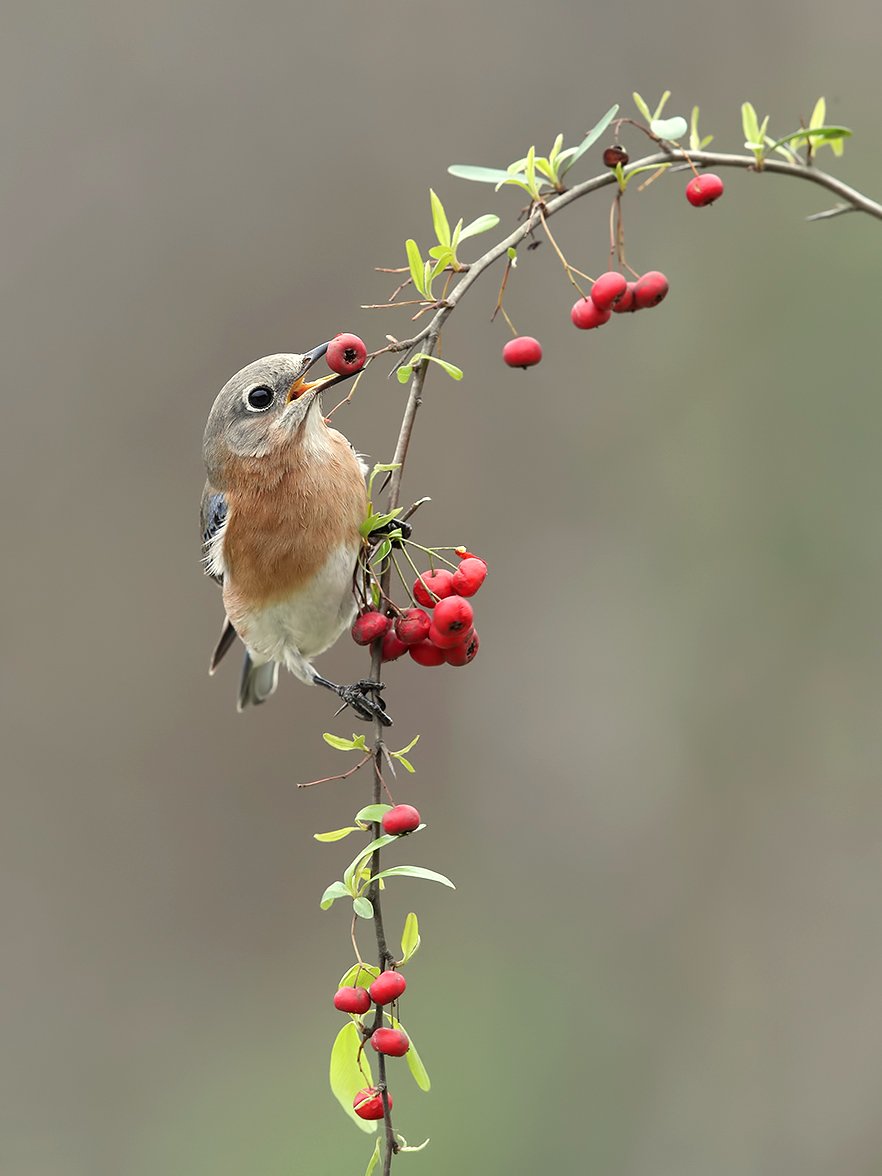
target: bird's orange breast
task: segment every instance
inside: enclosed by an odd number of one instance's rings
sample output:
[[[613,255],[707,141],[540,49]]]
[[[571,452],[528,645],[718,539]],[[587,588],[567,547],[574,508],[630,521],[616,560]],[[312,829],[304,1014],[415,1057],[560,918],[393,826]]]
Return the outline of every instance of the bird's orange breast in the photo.
[[[309,581],[326,562],[330,552],[342,546],[353,546],[353,566],[360,539],[359,527],[365,516],[367,500],[363,474],[355,454],[342,436],[328,430],[321,450],[308,453],[299,445],[283,456],[257,459],[232,458],[225,472],[229,516],[223,535],[224,593],[238,609],[259,607],[287,596]]]

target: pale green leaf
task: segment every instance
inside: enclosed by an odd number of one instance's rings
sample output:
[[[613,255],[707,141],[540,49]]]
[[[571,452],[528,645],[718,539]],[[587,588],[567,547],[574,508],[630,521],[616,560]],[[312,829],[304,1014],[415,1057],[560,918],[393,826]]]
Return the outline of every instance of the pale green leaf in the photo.
[[[379,1163],[381,1158],[381,1140],[378,1138],[375,1144],[374,1150],[365,1171],[365,1176],[371,1176]]]
[[[441,245],[449,247],[451,242],[450,226],[442,202],[434,191],[430,188],[430,196],[433,224],[438,241]]]
[[[700,150],[701,143],[698,130],[699,114],[699,108],[696,104],[692,109],[690,124],[690,150],[695,151]]]
[[[419,734],[413,738],[410,743],[392,754],[397,755],[405,754],[413,749],[413,748],[419,740],[421,736]]]
[[[758,119],[754,106],[749,102],[744,102],[741,107],[743,132],[746,140],[751,144],[756,144],[760,143],[759,127]]]
[[[563,146],[564,139],[563,134],[558,134],[555,140],[548,158],[552,166],[554,166],[557,160],[559,154]]]
[[[660,120],[665,106],[671,95],[670,90],[665,90],[656,108],[651,121],[656,121]]]
[[[391,537],[386,537],[379,544],[373,556],[372,563],[379,565],[388,557],[392,549],[392,542]]]
[[[379,969],[373,965],[356,963],[343,975],[338,984],[338,988],[347,987],[362,987],[367,989],[373,981],[379,974]]]
[[[403,384],[407,383],[411,378],[413,370],[411,364],[403,364],[396,371],[398,381]]]
[[[426,291],[424,279],[424,264],[418,247],[416,243],[413,239],[406,240],[406,248],[411,277],[414,286],[418,292],[426,296]]]
[[[480,216],[461,229],[460,236],[460,241],[479,234],[489,231],[498,225],[500,218],[494,214],[485,214]]]
[[[439,262],[443,257],[445,264],[453,257],[452,247],[444,245],[437,245],[430,248],[428,251],[429,256]]]
[[[326,888],[320,901],[320,906],[323,911],[329,909],[333,902],[340,898],[349,896],[350,892],[347,886],[342,881],[336,881]]]
[[[369,920],[373,918],[374,910],[372,903],[366,897],[360,896],[353,899],[353,909],[356,915],[362,919]]]
[[[772,148],[777,148],[788,143],[811,140],[813,142],[824,143],[829,141],[832,145],[835,141],[850,137],[853,133],[849,128],[838,126],[821,126],[809,131],[805,129],[790,133],[771,143]]]
[[[318,833],[313,835],[314,839],[320,842],[334,842],[342,839],[349,835],[351,832],[362,831],[360,826],[350,826],[323,833]]]
[[[463,228],[463,219],[460,218],[454,228],[452,233],[451,248],[455,259],[457,247],[460,241]]]
[[[435,881],[455,890],[454,884],[446,876],[431,870],[418,866],[403,865],[401,866],[394,866],[380,872],[374,878],[381,878],[405,876]]]
[[[647,104],[640,94],[636,92],[633,92],[632,96],[634,103],[638,110],[648,123],[652,120],[652,115]]]
[[[350,1019],[338,1033],[331,1051],[329,1079],[332,1092],[353,1122],[365,1133],[374,1133],[376,1129],[376,1121],[361,1120],[355,1113],[353,1107],[353,1100],[358,1091],[368,1084],[357,1062],[360,1040],[356,1023]]]
[[[666,119],[655,119],[650,123],[650,128],[655,135],[664,140],[677,142],[687,134],[688,125],[685,119],[680,116],[674,116]]]
[[[396,840],[396,835],[385,834],[370,842],[364,849],[363,848],[343,873],[343,883],[348,887],[361,866],[376,849],[380,849]]]
[[[402,1136],[398,1137],[403,1141],[399,1148],[399,1152],[418,1152],[424,1150],[430,1141],[429,1137],[421,1145],[408,1145]]]
[[[449,174],[472,181],[498,184],[501,180],[508,179],[508,173],[502,170],[470,165],[452,165],[447,168]]]
[[[810,130],[825,125],[826,113],[826,99],[822,96],[817,101],[813,110],[809,123]]]
[[[424,264],[424,284],[423,288],[426,298],[432,299],[432,289],[433,267],[431,261],[427,260]]]
[[[404,756],[399,753],[393,753],[398,761],[409,773],[413,774],[415,773],[415,769],[410,761]]]
[[[374,804],[363,807],[353,818],[358,822],[380,822],[385,814],[393,806],[383,803],[381,804]]]
[[[411,912],[406,917],[401,939],[402,963],[407,963],[416,953],[419,948],[421,940],[416,913]]]
[[[409,1031],[407,1034],[410,1044],[406,1057],[410,1071],[419,1088],[425,1092],[430,1090],[431,1084],[428,1074],[415,1046]],[[384,1009],[385,1018],[389,1021],[392,1027],[407,1032],[396,1018],[390,1013]]]
[[[332,747],[336,749],[346,751],[359,750],[363,751],[367,750],[364,735],[358,735],[354,734],[352,740],[345,739],[326,732],[323,735],[323,739]]]
[[[599,138],[604,132],[615,117],[619,108],[617,104],[612,106],[593,128],[589,132],[566,162],[559,166],[559,175],[563,176]]]
[[[453,379],[458,381],[463,379],[463,371],[458,367],[436,356],[421,353],[413,357],[412,363],[424,360],[437,364]]]

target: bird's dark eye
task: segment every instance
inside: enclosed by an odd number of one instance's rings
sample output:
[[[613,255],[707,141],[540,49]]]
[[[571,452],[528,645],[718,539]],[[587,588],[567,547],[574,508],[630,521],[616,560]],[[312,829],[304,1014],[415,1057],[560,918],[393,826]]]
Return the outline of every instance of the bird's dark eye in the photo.
[[[274,392],[269,388],[261,386],[252,389],[247,393],[246,400],[248,408],[254,411],[263,411],[269,408],[272,404],[275,398]]]

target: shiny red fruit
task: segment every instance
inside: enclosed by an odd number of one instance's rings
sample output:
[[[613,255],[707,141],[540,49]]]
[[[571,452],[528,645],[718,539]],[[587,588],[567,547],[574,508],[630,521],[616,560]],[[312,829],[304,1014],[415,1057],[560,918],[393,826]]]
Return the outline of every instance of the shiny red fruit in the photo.
[[[355,1014],[364,1014],[371,1006],[371,997],[366,988],[346,986],[338,989],[333,998],[334,1005],[338,1010]]]
[[[702,173],[691,180],[688,184],[685,191],[686,197],[690,204],[696,207],[703,207],[711,204],[723,194],[724,186],[722,179],[714,173]]]
[[[622,274],[615,271],[608,271],[597,278],[592,287],[590,294],[591,299],[598,310],[604,311],[616,308],[618,302],[625,295],[628,284],[626,279]]]
[[[446,633],[439,629],[433,624],[430,628],[428,642],[446,655],[448,651],[462,644],[471,638],[473,628],[456,632]]]
[[[355,642],[360,645],[368,645],[376,639],[384,636],[390,628],[390,619],[382,613],[375,611],[369,611],[357,617],[352,627],[351,633]]]
[[[401,804],[395,806],[385,813],[382,819],[382,826],[385,833],[395,835],[406,834],[416,829],[420,823],[420,815],[417,809],[411,805]]]
[[[408,652],[411,658],[420,665],[428,667],[437,666],[443,664],[445,659],[444,651],[428,640],[408,647]]]
[[[482,585],[486,577],[488,569],[486,562],[477,557],[471,556],[462,559],[457,569],[452,573],[452,584],[455,593],[462,597],[470,597],[476,594]]]
[[[406,988],[406,980],[399,972],[391,971],[385,971],[370,985],[370,996],[376,1004],[381,1005],[391,1003],[399,998]]]
[[[353,1100],[353,1106],[356,1116],[366,1120],[378,1120],[384,1118],[384,1110],[382,1096],[376,1087],[367,1087],[357,1092]],[[390,1111],[393,1105],[392,1094],[387,1091],[387,1098]]]
[[[602,310],[597,307],[593,300],[589,297],[577,301],[571,309],[570,315],[572,323],[579,329],[583,330],[596,328],[606,323],[611,318],[611,309]]]
[[[407,1053],[410,1046],[409,1039],[404,1031],[390,1028],[381,1028],[374,1031],[370,1039],[373,1047],[376,1052],[391,1056],[400,1057]]]
[[[349,333],[340,333],[330,342],[326,355],[326,361],[329,368],[334,372],[340,375],[349,375],[354,374],[363,368],[366,360],[367,353],[365,344],[360,337]]]
[[[395,632],[399,640],[406,645],[411,645],[426,639],[431,623],[428,614],[422,609],[413,608],[405,611],[397,619],[395,623]]]
[[[444,636],[464,635],[472,626],[474,618],[473,608],[469,602],[461,596],[455,595],[439,602],[435,609],[430,628],[437,630]]]
[[[418,603],[429,609],[434,608],[438,600],[451,596],[454,591],[452,583],[452,573],[444,569],[435,572],[429,571],[422,573],[421,577],[416,580],[413,586],[413,596]]]
[[[636,282],[634,290],[634,303],[637,310],[649,308],[658,305],[667,295],[669,288],[669,284],[665,275],[658,271],[649,271],[641,276]]]
[[[613,306],[613,312],[618,314],[636,311],[637,307],[635,303],[635,282],[627,282],[625,293],[617,303]]]
[[[538,364],[542,358],[542,347],[535,338],[527,336],[519,336],[507,342],[503,349],[503,360],[508,366],[526,368]]]
[[[389,629],[383,638],[381,655],[383,662],[388,662],[396,660],[402,656],[408,650],[408,646],[398,638],[393,629]]]
[[[477,654],[479,647],[479,639],[476,631],[472,630],[467,640],[450,649],[445,650],[445,660],[447,664],[454,666],[462,666],[470,663]]]

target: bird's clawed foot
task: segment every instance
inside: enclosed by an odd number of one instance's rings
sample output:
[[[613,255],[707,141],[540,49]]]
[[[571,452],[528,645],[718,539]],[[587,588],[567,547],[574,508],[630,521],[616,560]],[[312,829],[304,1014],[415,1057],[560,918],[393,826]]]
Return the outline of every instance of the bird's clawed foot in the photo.
[[[379,693],[385,688],[383,684],[370,680],[361,680],[349,685],[338,685],[317,676],[314,682],[332,690],[338,695],[345,705],[354,710],[359,717],[366,721],[378,720],[383,726],[392,726],[392,720],[386,712],[386,704]]]

